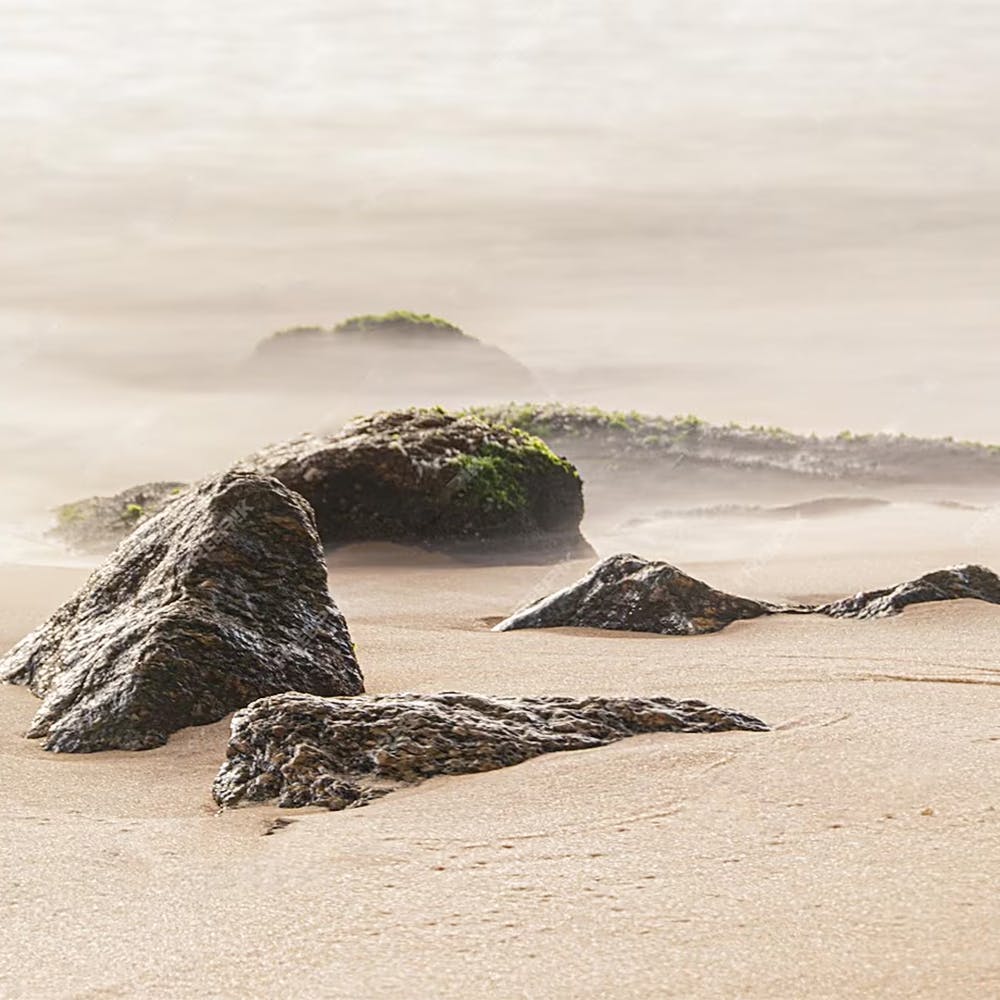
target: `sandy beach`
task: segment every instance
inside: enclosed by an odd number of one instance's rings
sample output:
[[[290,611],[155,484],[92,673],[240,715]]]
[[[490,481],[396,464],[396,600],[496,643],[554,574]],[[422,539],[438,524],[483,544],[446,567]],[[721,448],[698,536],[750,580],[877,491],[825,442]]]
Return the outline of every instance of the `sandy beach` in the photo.
[[[1000,990],[1000,952],[987,931],[1000,915],[994,875],[1000,865],[1000,806],[993,777],[1000,745],[995,654],[1000,609],[969,600],[914,608],[895,619],[855,623],[795,617],[736,623],[717,635],[683,638],[564,629],[496,635],[485,624],[535,592],[572,579],[587,566],[458,568],[439,556],[386,567],[386,553],[353,549],[331,560],[331,589],[350,621],[370,692],[465,690],[493,693],[652,694],[699,698],[759,715],[773,732],[642,736],[596,750],[551,755],[488,774],[435,779],[364,808],[340,813],[255,807],[218,813],[209,791],[227,739],[227,722],[177,732],[164,748],[140,753],[52,756],[20,737],[38,702],[23,688],[0,687],[4,937],[0,992],[4,997],[248,996],[607,997],[973,997]],[[83,581],[83,570],[4,568],[4,648]],[[771,587],[818,583],[802,562],[771,566]],[[723,563],[690,567],[721,586],[736,578],[740,567]],[[842,592],[839,566],[827,594]]]
[[[365,1000],[776,1000],[1000,997],[1000,701],[1000,604],[959,600],[910,607],[900,616],[864,622],[794,614],[736,621],[716,634],[677,636],[562,628],[492,633],[491,625],[580,578],[594,559],[531,565],[457,561],[444,542],[548,539],[543,559],[586,550],[666,561],[725,592],[780,604],[820,603],[966,562],[1000,570],[1000,354],[997,350],[1000,160],[994,131],[1000,82],[1000,7],[975,0],[839,0],[835,3],[503,3],[293,0],[283,3],[0,1],[0,272],[0,655],[45,621],[97,567],[86,513],[101,510],[112,542],[176,500],[172,493],[301,434],[334,435],[351,419],[414,406],[534,413],[536,441],[459,437],[453,449],[384,427],[375,459],[323,477],[295,451],[289,488],[327,506],[318,537],[258,482],[257,533],[221,546],[237,530],[205,499],[191,525],[173,523],[102,597],[110,629],[73,632],[68,667],[88,680],[150,650],[171,695],[192,680],[180,725],[247,704],[218,693],[257,691],[234,647],[281,673],[284,630],[331,617],[322,576],[349,626],[330,674],[357,653],[367,692],[696,698],[764,720],[769,732],[649,733],[594,749],[548,754],[498,771],[433,778],[355,809],[218,808],[211,787],[228,748],[230,718],[173,732],[156,750],[50,753],[24,736],[40,703],[28,688],[0,684],[0,1000],[361,998]],[[152,591],[265,610],[189,656],[143,644],[177,608],[153,598],[132,618],[134,586],[169,549]],[[382,467],[413,472],[419,486],[406,496],[367,474]],[[104,703],[141,729],[121,675]],[[265,557],[218,583],[260,541]],[[279,519],[305,562],[270,536]],[[345,354],[343,322],[362,338]]]

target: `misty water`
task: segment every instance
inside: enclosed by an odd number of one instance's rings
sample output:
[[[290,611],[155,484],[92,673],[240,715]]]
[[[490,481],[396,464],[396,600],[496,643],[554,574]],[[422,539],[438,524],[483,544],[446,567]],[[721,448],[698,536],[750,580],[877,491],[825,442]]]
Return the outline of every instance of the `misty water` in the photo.
[[[365,398],[301,391],[288,380],[251,388],[228,378],[261,338],[278,328],[403,307],[443,315],[532,368],[545,398],[831,433],[846,427],[1000,441],[997,262],[1000,257],[1000,157],[993,114],[1000,86],[1000,9],[993,3],[856,0],[831,2],[515,3],[492,7],[446,2],[131,3],[0,0],[2,295],[0,306],[0,451],[7,483],[0,504],[2,558],[41,557],[37,535],[54,503],[152,478],[190,479],[218,468],[268,440],[336,425],[365,408]],[[668,520],[634,537],[693,558],[706,545]],[[775,529],[743,524],[713,537],[713,555],[730,539],[740,553],[771,544],[737,540]],[[957,512],[921,508],[921,530],[955,537]],[[624,519],[606,528],[609,543],[625,545],[636,525]],[[478,402],[482,387],[459,383],[448,402]],[[891,515],[876,509],[862,515],[880,538]],[[992,523],[969,513],[964,538]]]

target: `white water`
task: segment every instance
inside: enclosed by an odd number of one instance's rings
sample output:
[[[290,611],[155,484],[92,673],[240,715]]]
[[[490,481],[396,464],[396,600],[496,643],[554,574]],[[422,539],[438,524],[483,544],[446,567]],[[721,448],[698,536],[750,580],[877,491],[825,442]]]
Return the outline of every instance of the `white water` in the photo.
[[[437,312],[544,372],[554,398],[830,432],[846,427],[1000,440],[997,262],[1000,258],[1000,7],[991,2],[883,0],[514,3],[258,2],[0,0],[0,289],[0,457],[6,473],[0,513],[21,517],[63,499],[148,478],[185,478],[206,472],[264,441],[345,417],[337,399],[267,401],[213,389],[203,373],[234,360],[274,328],[400,307]]]

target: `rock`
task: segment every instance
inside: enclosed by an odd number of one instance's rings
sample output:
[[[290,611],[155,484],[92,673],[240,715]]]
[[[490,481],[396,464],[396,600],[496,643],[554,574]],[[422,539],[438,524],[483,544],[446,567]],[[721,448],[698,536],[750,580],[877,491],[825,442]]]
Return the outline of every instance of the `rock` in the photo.
[[[270,335],[258,345],[248,370],[260,380],[345,395],[363,397],[368,405],[397,406],[441,401],[465,405],[472,399],[504,399],[541,389],[529,369],[504,352],[469,335],[452,323],[430,315],[396,311],[380,315],[355,316],[328,329],[321,326],[296,327]]]
[[[759,482],[766,495],[773,495],[774,476],[779,474],[791,490],[828,480],[842,486],[882,483],[939,483],[943,484],[996,482],[1000,477],[1000,447],[976,442],[918,438],[900,434],[858,434],[845,431],[831,437],[797,434],[779,427],[713,425],[693,415],[667,417],[551,403],[476,406],[470,411],[487,420],[518,428],[538,436],[574,463],[590,484],[611,492],[626,477],[632,489],[639,489],[657,474],[661,497],[673,482],[683,483],[683,495],[689,498],[693,481],[704,478],[706,486],[725,486],[742,502],[747,502],[747,490]]]
[[[735,620],[751,619],[789,609],[720,592],[665,562],[650,562],[631,554],[619,554],[601,561],[583,578],[570,586],[521,609],[494,627],[494,631],[571,626],[660,633],[670,635],[687,635],[717,632]]]
[[[170,733],[182,727],[212,722],[262,696],[292,689],[324,695],[352,695],[364,688],[345,621],[329,597],[323,556],[311,512],[302,499],[275,480],[247,473],[226,473],[176,497],[161,513],[143,522],[93,574],[76,595],[0,661],[0,680],[28,685],[43,701],[27,735],[43,739],[48,750],[85,752],[109,749],[144,749],[163,744]]]
[[[671,635],[687,635],[717,632],[733,621],[773,614],[823,614],[839,618],[874,618],[897,614],[910,604],[968,598],[1000,604],[1000,577],[984,566],[968,565],[935,571],[892,588],[869,591],[823,605],[778,605],[730,595],[716,590],[667,563],[647,561],[633,555],[619,554],[599,562],[585,577],[566,588],[525,607],[495,626],[493,631],[570,626],[649,632]]]
[[[911,604],[970,598],[1000,605],[1000,576],[982,565],[963,565],[935,571],[893,587],[863,592],[816,608],[817,612],[833,617],[865,619],[890,616],[900,613]]]
[[[49,533],[71,547],[83,551],[108,551],[137,526],[158,512],[186,488],[186,484],[175,482],[157,482],[134,486],[113,496],[94,496],[56,507],[56,525]]]
[[[258,700],[235,715],[226,760],[212,786],[218,804],[273,800],[285,807],[320,805],[336,810],[365,804],[396,789],[436,775],[481,772],[517,764],[544,753],[597,747],[638,733],[671,732],[767,731],[767,726],[754,717],[715,708],[698,701],[675,701],[665,698],[572,698],[555,697],[493,698],[452,692],[428,695],[411,694],[326,699],[299,693],[286,693]]]
[[[388,541],[468,553],[518,551],[546,561],[593,552],[579,533],[583,507],[582,483],[573,465],[558,457],[538,438],[469,416],[453,415],[439,408],[382,412],[352,422],[327,437],[310,435],[268,448],[238,463],[237,468],[270,474],[305,497],[314,508],[321,537],[328,547],[363,541]]]

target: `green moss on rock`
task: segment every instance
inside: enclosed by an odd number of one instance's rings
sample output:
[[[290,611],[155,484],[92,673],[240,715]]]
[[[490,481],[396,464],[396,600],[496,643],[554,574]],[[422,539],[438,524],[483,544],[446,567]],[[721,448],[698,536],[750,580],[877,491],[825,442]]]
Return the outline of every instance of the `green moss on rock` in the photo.
[[[173,482],[155,482],[132,487],[112,496],[94,496],[55,507],[56,524],[50,533],[74,549],[97,552],[108,551],[136,526],[160,510],[184,491],[186,484]]]
[[[367,314],[350,317],[330,327],[319,325],[298,325],[277,331],[261,342],[258,350],[268,352],[274,349],[313,349],[337,344],[341,339],[364,335],[377,339],[384,338],[392,341],[405,338],[417,341],[424,339],[435,341],[445,340],[478,343],[453,323],[430,314],[420,314],[406,310],[397,310],[381,314]]]
[[[556,403],[513,403],[472,408],[466,412],[488,421],[502,423],[538,436],[567,455],[593,483],[604,477],[615,479],[626,466],[646,476],[650,460],[665,459],[673,470],[683,460],[685,470],[706,466],[772,470],[794,475],[856,481],[887,480],[946,482],[1000,477],[1000,448],[973,442],[957,442],[949,438],[922,439],[900,434],[860,434],[845,430],[833,437],[794,433],[772,425],[713,425],[692,414],[668,417]]]
[[[500,550],[532,548],[551,557],[589,552],[578,530],[583,511],[582,483],[572,464],[554,454],[544,442],[528,434],[467,415],[450,414],[439,407],[381,412],[352,422],[332,436],[309,436],[264,450],[240,463],[239,468],[269,473],[307,498],[316,510],[319,530],[327,546],[369,540],[401,542],[435,548]]]
[[[497,511],[514,511],[522,509],[526,505],[527,499],[520,484],[517,467],[506,454],[461,455],[453,461],[459,471],[456,475],[456,496],[474,505]]]
[[[392,334],[439,335],[443,333],[465,337],[461,329],[448,321],[430,314],[420,314],[405,310],[396,310],[383,314],[370,314],[355,316],[338,323],[334,328],[334,333],[383,333]]]

